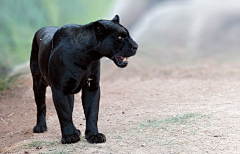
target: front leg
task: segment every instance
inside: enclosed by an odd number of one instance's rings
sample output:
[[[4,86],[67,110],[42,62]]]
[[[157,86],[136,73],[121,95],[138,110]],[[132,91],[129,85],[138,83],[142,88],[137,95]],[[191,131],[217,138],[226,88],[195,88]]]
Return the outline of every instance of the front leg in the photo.
[[[85,137],[89,143],[101,143],[106,142],[106,138],[105,135],[98,132],[98,127],[97,125],[99,108],[100,92],[100,87],[98,81],[95,81],[94,79],[90,81],[89,86],[90,87],[84,87],[82,90],[82,100],[84,111],[86,122],[86,126]]]
[[[80,136],[80,131],[76,129],[76,128],[73,123],[72,117],[72,113],[74,100],[73,95],[69,95],[67,96],[63,94],[63,92],[52,87],[52,91],[54,104],[57,112],[61,128],[62,136],[62,144],[77,143],[80,139],[79,134]]]

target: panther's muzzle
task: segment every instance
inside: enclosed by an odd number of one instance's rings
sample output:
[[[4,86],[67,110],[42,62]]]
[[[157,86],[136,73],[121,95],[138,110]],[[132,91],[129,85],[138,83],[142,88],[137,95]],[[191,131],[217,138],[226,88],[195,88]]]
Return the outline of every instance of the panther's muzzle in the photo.
[[[137,43],[134,47],[133,45],[131,52],[130,50],[131,55],[124,57],[126,56],[122,56],[116,55],[111,58],[117,66],[123,68],[127,66],[128,65],[128,61],[129,57],[134,56],[136,53],[138,47]]]
[[[114,58],[112,59],[117,66],[123,68],[127,66],[128,65],[128,61],[129,57],[115,56],[116,57],[112,57]]]

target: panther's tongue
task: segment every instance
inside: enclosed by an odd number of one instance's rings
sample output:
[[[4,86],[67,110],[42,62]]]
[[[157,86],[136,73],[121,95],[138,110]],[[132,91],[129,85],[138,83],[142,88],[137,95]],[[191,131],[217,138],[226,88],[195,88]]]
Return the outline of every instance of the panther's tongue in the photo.
[[[128,61],[129,58],[121,57],[121,58],[123,62]]]

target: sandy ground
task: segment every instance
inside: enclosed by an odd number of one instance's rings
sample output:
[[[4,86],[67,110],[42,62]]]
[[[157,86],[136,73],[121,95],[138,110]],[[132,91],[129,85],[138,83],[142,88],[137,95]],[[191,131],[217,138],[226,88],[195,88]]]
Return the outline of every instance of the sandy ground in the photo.
[[[36,107],[34,101],[32,88],[32,82],[30,76],[19,80],[19,85],[11,91],[7,91],[0,100],[0,152],[3,153],[106,153],[152,153],[173,154],[178,153],[185,154],[203,154],[207,153],[214,154],[240,153],[240,86],[240,64],[210,64],[202,66],[188,66],[176,67],[164,66],[153,69],[146,69],[143,65],[137,68],[135,64],[126,69],[121,69],[115,68],[112,63],[108,63],[102,67],[109,68],[102,71],[101,94],[101,101],[99,117],[99,131],[107,136],[107,142],[102,144],[88,144],[82,135],[81,141],[75,144],[65,145],[60,144],[61,137],[59,124],[51,96],[51,91],[48,87],[47,94],[47,119],[48,131],[41,134],[33,134],[32,129],[36,121]],[[76,127],[81,130],[84,135],[85,128],[85,121],[81,101],[81,94],[75,95],[75,103],[73,116]]]

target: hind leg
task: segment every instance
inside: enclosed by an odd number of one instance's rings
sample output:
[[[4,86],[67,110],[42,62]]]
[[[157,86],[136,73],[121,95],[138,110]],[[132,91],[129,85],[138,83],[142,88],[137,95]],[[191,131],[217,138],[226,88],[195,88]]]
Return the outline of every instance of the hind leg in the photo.
[[[37,107],[37,123],[35,127],[33,128],[33,132],[36,133],[41,133],[45,131],[47,131],[46,118],[46,111],[45,96],[47,84],[46,83],[41,75],[40,71],[37,64],[31,64],[31,69],[33,81],[33,89],[35,98],[35,102]]]
[[[36,133],[43,133],[41,132],[47,131],[46,118],[46,108],[45,99],[46,87],[47,87],[41,80],[43,80],[42,78],[39,80],[41,81],[36,82],[33,87],[34,91],[35,100],[37,108],[37,123],[35,127],[33,128],[33,132]]]

